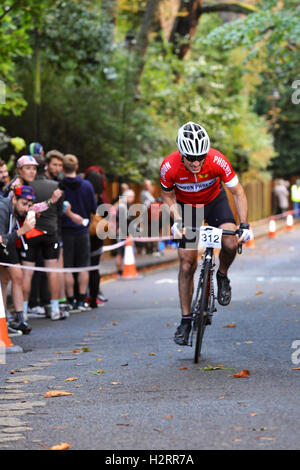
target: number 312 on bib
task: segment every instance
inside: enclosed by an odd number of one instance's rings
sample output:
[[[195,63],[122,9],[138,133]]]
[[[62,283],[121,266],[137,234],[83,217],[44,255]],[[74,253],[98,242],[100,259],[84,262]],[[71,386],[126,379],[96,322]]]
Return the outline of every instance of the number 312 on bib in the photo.
[[[222,234],[223,230],[215,227],[207,226],[201,226],[200,229],[200,246],[208,247],[213,248],[221,248],[222,240]]]

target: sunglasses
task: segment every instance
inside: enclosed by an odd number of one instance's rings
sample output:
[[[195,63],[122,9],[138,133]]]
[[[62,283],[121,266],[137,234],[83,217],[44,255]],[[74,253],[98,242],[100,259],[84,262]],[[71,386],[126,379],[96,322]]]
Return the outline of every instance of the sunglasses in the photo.
[[[192,162],[199,161],[199,162],[205,159],[207,155],[208,154],[200,155],[187,155],[183,154],[181,155],[185,158],[190,162]]]

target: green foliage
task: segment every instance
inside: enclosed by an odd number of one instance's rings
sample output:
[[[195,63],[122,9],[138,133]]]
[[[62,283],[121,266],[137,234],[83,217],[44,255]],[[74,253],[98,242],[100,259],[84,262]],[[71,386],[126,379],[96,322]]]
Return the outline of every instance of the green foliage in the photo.
[[[289,74],[297,60],[293,51],[297,44],[299,26],[289,9],[293,2],[289,1],[279,10],[276,1],[269,0],[263,1],[259,11],[233,23],[222,25],[217,15],[203,15],[197,33],[192,41],[191,53],[182,62],[174,53],[172,44],[164,42],[159,34],[153,35],[145,60],[145,65],[140,82],[136,83],[139,60],[136,50],[126,47],[125,36],[129,29],[138,33],[146,6],[146,0],[119,0],[116,27],[113,36],[111,21],[103,15],[100,0],[64,0],[23,0],[22,7],[16,6],[1,19],[5,7],[0,7],[0,78],[7,84],[7,102],[0,112],[5,118],[3,122],[11,135],[20,135],[28,142],[33,140],[34,107],[33,84],[33,61],[37,35],[41,58],[41,141],[46,149],[55,148],[78,155],[83,170],[92,163],[102,165],[109,178],[138,182],[145,177],[157,180],[160,163],[165,156],[176,149],[175,139],[178,127],[187,121],[194,120],[204,125],[210,134],[213,146],[229,157],[234,166],[245,179],[263,177],[273,155],[272,140],[265,117],[268,113],[269,104],[263,92],[259,93],[245,75],[245,59],[259,62],[260,82],[267,76],[278,86],[283,73]],[[274,58],[269,68],[265,59],[269,56]],[[14,0],[6,0],[5,6],[14,6]],[[288,134],[282,134],[282,149]],[[242,54],[240,46],[247,48],[247,54]],[[240,50],[233,52],[233,48],[238,45]],[[278,45],[278,59],[275,53]]]
[[[175,147],[176,132],[179,126],[190,120],[200,122],[207,130],[211,138],[211,144],[228,156],[235,168],[240,174],[247,172],[249,177],[264,175],[270,159],[274,155],[272,145],[272,137],[268,134],[268,130],[263,118],[259,118],[250,107],[239,57],[230,52],[222,52],[213,45],[203,48],[197,38],[204,37],[221,22],[217,15],[205,15],[197,33],[191,54],[185,61],[181,61],[172,53],[170,45],[156,42],[151,45],[142,81],[143,91],[142,95],[149,101],[149,111],[160,124],[164,126],[164,133],[173,137],[169,141],[169,151],[173,151]]]

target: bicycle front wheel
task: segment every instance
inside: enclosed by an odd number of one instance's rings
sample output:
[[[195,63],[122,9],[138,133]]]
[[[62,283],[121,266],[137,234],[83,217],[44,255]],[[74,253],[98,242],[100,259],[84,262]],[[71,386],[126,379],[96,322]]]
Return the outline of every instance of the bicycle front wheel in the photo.
[[[210,263],[205,263],[203,270],[202,280],[200,280],[201,284],[200,289],[198,289],[198,297],[195,301],[196,316],[195,320],[196,338],[194,356],[194,362],[198,363],[201,351],[204,332],[205,331],[206,321],[205,313],[207,309],[208,305],[209,284],[210,278]]]

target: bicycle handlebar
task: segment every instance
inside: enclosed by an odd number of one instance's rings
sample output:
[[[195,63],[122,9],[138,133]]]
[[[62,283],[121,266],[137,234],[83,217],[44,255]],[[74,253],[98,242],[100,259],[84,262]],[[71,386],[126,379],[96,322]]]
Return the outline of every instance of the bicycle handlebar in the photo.
[[[243,229],[238,229],[235,231],[222,229],[222,235],[231,235],[233,236],[238,235],[239,237],[242,235],[243,231]],[[238,243],[238,254],[241,254],[242,252],[242,242]],[[198,227],[185,227],[193,231],[200,231],[200,228]]]

